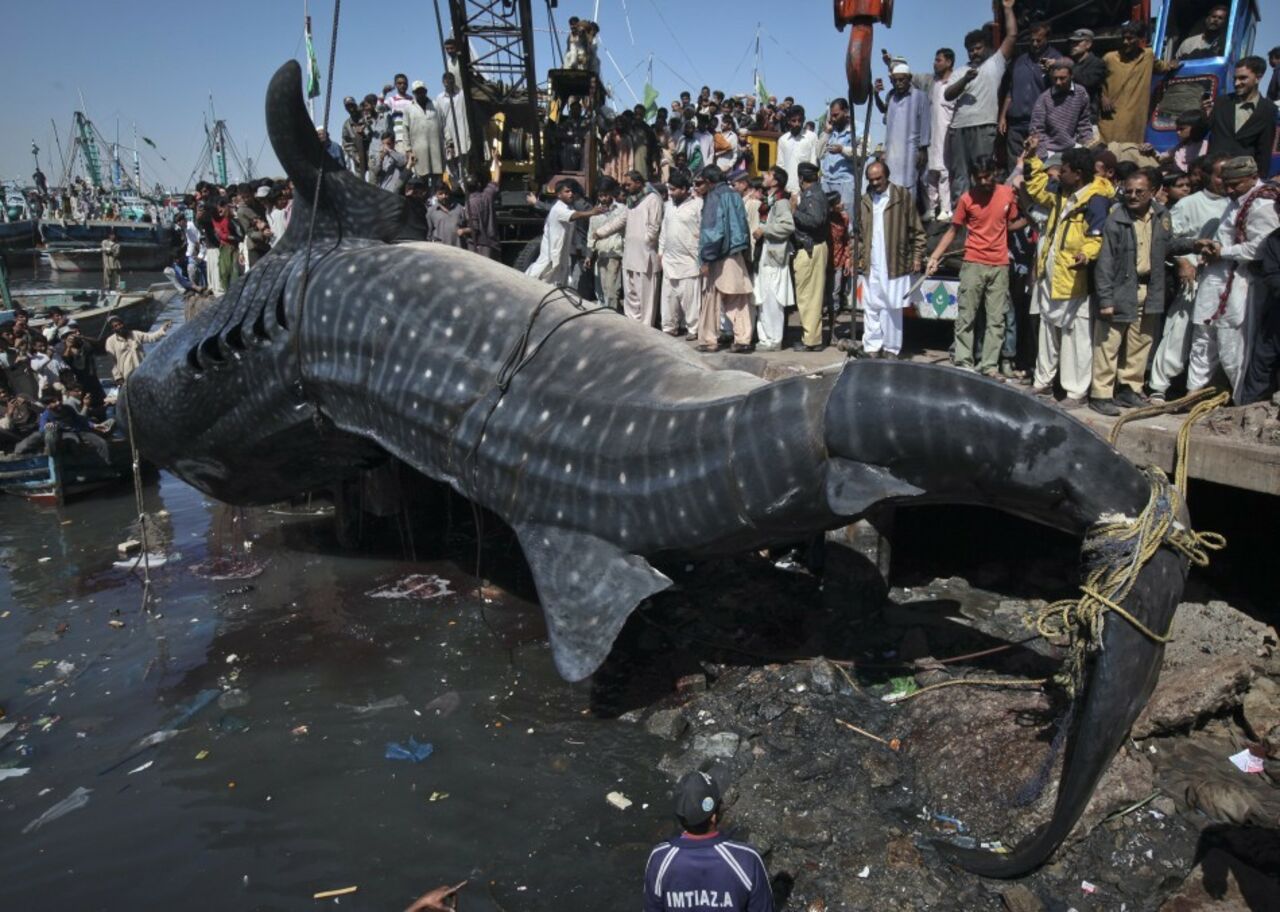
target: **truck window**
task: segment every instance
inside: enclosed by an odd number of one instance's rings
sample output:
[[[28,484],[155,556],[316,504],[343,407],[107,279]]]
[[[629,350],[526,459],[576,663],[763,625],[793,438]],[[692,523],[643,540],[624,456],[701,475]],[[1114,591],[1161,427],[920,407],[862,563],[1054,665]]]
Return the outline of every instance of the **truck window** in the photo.
[[[1173,59],[1184,41],[1194,36],[1199,36],[1204,32],[1206,17],[1215,6],[1226,6],[1229,12],[1219,40],[1225,46],[1225,40],[1235,13],[1236,6],[1241,0],[1167,0],[1168,19],[1165,26],[1165,39],[1159,51],[1164,59]],[[1201,52],[1194,55],[1200,59],[1211,55]]]
[[[1215,98],[1218,92],[1217,77],[1206,74],[1198,76],[1172,78],[1166,82],[1151,115],[1151,126],[1157,130],[1173,132],[1176,128],[1176,119],[1182,113],[1199,109],[1205,92],[1209,92]]]

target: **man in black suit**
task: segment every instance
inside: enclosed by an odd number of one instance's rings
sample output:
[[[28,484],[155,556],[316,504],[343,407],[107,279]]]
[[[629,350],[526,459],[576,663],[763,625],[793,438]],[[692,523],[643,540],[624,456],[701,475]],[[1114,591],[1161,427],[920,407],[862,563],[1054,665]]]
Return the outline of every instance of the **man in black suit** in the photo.
[[[1237,63],[1234,75],[1235,93],[1220,97],[1216,100],[1211,117],[1209,155],[1250,156],[1257,161],[1259,175],[1270,175],[1277,109],[1275,103],[1263,98],[1259,90],[1260,81],[1266,70],[1266,63],[1261,57],[1251,56],[1242,59]]]

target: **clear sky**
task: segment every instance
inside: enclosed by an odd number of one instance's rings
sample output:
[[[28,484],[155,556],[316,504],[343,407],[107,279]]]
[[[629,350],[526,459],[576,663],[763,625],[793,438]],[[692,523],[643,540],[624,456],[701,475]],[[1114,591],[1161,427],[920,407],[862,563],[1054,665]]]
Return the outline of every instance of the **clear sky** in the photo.
[[[68,131],[82,91],[87,112],[110,141],[119,124],[121,144],[132,148],[132,129],[156,142],[156,150],[139,142],[145,183],[185,187],[204,145],[203,121],[212,95],[217,116],[225,120],[242,158],[252,158],[258,174],[277,174],[278,166],[264,137],[263,94],[270,75],[286,58],[302,58],[303,0],[225,0],[213,6],[187,7],[157,0],[94,4],[81,0],[42,0],[5,5],[5,90],[0,95],[0,178],[30,183],[32,140],[40,147],[40,164],[53,182],[62,174],[51,119],[56,122],[64,151],[70,151]],[[844,91],[843,55],[848,33],[835,32],[829,0],[739,0],[733,3],[695,3],[672,0],[598,0],[603,72],[617,103],[634,104],[632,92],[642,97],[651,53],[654,84],[664,105],[684,87],[696,93],[703,84],[734,94],[751,90],[758,27],[763,74],[770,94],[793,95],[813,111]],[[341,124],[340,97],[379,91],[398,70],[425,81],[433,94],[439,92],[442,67],[432,0],[344,0],[337,48],[332,121]],[[916,70],[928,69],[937,46],[961,47],[963,34],[990,17],[985,0],[897,0],[893,28],[876,27],[876,74],[880,48],[907,55]],[[322,70],[327,66],[333,0],[311,0],[313,27]],[[545,2],[533,0],[537,39],[536,68],[543,75],[551,61]],[[592,18],[596,0],[563,0],[554,14],[562,31],[570,15]],[[1255,49],[1261,53],[1280,43],[1280,13],[1261,23]],[[448,33],[447,0],[439,0]]]

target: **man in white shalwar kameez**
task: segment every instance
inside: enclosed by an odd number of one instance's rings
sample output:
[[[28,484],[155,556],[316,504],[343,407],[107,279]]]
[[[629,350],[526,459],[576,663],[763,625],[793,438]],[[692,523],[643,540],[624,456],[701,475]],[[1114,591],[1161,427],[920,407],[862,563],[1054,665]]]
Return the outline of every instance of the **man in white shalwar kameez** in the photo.
[[[920,164],[926,161],[931,138],[930,104],[928,95],[913,86],[910,67],[903,63],[898,63],[893,66],[891,78],[893,89],[882,104],[877,91],[877,104],[886,114],[885,154],[884,159],[889,168],[891,182],[908,190],[916,200]],[[882,83],[877,79],[877,89],[882,88]]]
[[[526,270],[525,275],[553,284],[564,284],[568,275],[569,258],[567,253],[566,236],[575,212],[571,205],[574,197],[572,181],[564,180],[557,184],[556,190],[557,200],[548,213],[545,223],[537,259]],[[530,193],[531,203],[537,202]]]
[[[928,91],[930,104],[930,138],[928,147],[925,179],[927,199],[926,215],[936,212],[936,218],[943,221],[949,220],[952,213],[950,178],[946,163],[946,139],[955,109],[955,100],[947,101],[945,97],[946,89],[961,76],[954,71],[954,52],[949,49],[940,49],[935,56],[934,67],[934,78]]]
[[[885,215],[895,194],[899,205],[915,205],[912,193],[898,194],[891,185],[892,175],[881,163],[873,162],[866,169],[868,198],[872,214],[869,240],[869,268],[865,277],[863,350],[868,355],[881,357],[881,352],[893,357],[900,355],[903,339],[903,310],[912,279],[910,271],[892,278],[889,266],[888,241],[889,233],[886,226]]]
[[[1248,345],[1254,331],[1259,306],[1254,300],[1261,283],[1253,280],[1253,268],[1262,241],[1280,226],[1280,220],[1274,204],[1277,192],[1274,186],[1265,184],[1258,179],[1256,161],[1247,155],[1226,160],[1222,172],[1226,191],[1231,200],[1224,213],[1214,240],[1197,241],[1196,249],[1209,260],[1198,287],[1193,315],[1193,331],[1187,382],[1189,393],[1207,385],[1219,363],[1227,375],[1234,395],[1238,395],[1249,357]]]
[[[1153,403],[1163,402],[1174,379],[1186,369],[1190,350],[1192,314],[1197,291],[1197,272],[1198,255],[1194,253],[1195,241],[1215,237],[1223,214],[1229,202],[1223,186],[1221,172],[1224,159],[1218,159],[1206,173],[1206,185],[1203,189],[1180,200],[1170,210],[1172,233],[1170,253],[1188,252],[1177,256],[1179,282],[1177,291],[1167,308],[1162,335],[1151,361],[1149,386]]]
[[[442,78],[444,89],[436,98],[436,105],[442,124],[445,160],[454,188],[460,188],[465,182],[465,169],[466,157],[470,150],[471,140],[467,118],[465,101],[452,73],[447,71]]]
[[[397,141],[397,149],[410,157],[409,165],[416,176],[429,178],[433,189],[444,169],[443,136],[439,112],[427,92],[425,85],[422,81],[414,81],[413,86],[413,102],[403,111],[403,123],[405,132],[404,147]]]
[[[763,240],[763,244],[756,277],[753,286],[754,299],[758,312],[756,325],[757,351],[777,351],[781,348],[786,322],[786,309],[795,306],[795,295],[790,268],[791,240],[795,227],[789,196],[786,170],[779,165],[761,174],[769,206],[768,216],[757,230],[755,239]]]
[[[676,171],[671,174],[667,183],[670,198],[664,205],[658,248],[659,266],[662,276],[661,305],[661,329],[670,335],[678,337],[686,333],[696,338],[702,294],[702,283],[699,247],[703,200],[691,191],[691,182],[686,172]]]

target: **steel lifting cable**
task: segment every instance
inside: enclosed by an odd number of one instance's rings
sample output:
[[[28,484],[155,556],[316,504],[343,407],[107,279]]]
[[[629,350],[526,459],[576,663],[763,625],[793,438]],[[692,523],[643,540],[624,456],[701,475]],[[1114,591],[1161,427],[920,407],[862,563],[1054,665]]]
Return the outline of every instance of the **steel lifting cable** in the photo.
[[[324,159],[327,153],[322,149],[314,190],[302,271],[297,326],[293,334],[293,344],[298,373],[296,385],[299,398],[306,398],[305,383],[302,367],[301,335],[300,328],[309,282],[312,248],[321,192],[324,178]],[[334,9],[322,124],[327,135],[328,131],[341,4],[341,0],[334,0]],[[338,242],[341,242],[341,221],[338,225]]]

